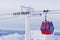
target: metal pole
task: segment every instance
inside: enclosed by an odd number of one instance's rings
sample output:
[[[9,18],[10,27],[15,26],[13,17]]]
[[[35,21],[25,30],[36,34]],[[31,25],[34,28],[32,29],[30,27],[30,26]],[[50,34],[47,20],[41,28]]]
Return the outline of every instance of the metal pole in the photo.
[[[45,12],[45,21],[47,21],[47,12]]]
[[[47,12],[48,14],[49,10],[43,10],[43,11],[45,14],[45,21],[47,21]]]
[[[30,16],[28,15],[26,15],[25,20],[25,40],[31,40],[31,32],[30,34],[31,31],[30,27],[30,23],[29,19],[30,21]]]

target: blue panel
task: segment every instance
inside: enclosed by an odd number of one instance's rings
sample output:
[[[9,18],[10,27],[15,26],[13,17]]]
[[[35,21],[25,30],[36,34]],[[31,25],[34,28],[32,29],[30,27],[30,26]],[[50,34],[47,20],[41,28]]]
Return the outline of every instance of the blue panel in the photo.
[[[54,30],[54,28],[53,23],[50,23],[49,27],[50,25],[50,31],[53,32]]]

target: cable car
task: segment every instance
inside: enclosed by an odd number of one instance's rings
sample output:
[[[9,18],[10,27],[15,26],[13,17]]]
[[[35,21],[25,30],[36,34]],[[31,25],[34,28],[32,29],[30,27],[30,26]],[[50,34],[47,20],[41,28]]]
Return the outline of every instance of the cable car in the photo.
[[[47,34],[45,35],[52,34],[53,34],[54,30],[54,27],[53,22],[47,21],[46,17],[47,19],[47,14],[48,10],[44,11],[46,10],[43,11],[46,12],[45,17],[45,21],[42,21],[41,27],[40,27],[42,35],[43,34]]]
[[[42,34],[53,34],[54,28],[53,23],[48,21],[43,21],[40,29],[41,29]]]

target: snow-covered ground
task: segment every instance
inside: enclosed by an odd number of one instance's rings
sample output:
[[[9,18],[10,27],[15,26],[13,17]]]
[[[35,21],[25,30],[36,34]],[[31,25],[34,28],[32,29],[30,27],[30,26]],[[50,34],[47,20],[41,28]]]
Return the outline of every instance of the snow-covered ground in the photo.
[[[24,40],[24,35],[21,35],[16,33],[14,34],[10,34],[5,36],[1,36],[0,39],[1,40]]]
[[[55,30],[53,34],[51,35],[42,35],[40,30],[31,30],[31,39],[34,40],[60,40],[60,35],[59,32],[60,34],[60,30]],[[23,34],[13,33],[15,34],[3,35],[5,36],[0,36],[0,40],[25,40],[25,38],[24,34],[22,35]],[[59,33],[57,33],[58,31]]]
[[[31,33],[31,38],[34,40],[44,40],[46,36],[47,35],[42,35],[40,31],[41,30],[32,30]]]
[[[32,40],[60,40],[60,34],[60,30],[55,30],[53,34],[51,35],[42,35],[40,30],[32,30],[31,32],[31,36]],[[57,33],[58,31],[59,33]]]

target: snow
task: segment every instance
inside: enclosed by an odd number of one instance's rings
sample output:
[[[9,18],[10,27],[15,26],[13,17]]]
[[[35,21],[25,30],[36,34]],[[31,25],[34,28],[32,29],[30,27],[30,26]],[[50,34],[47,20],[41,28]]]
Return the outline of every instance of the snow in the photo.
[[[14,34],[10,34],[6,36],[2,36],[1,35],[0,40],[24,40],[24,36],[16,33]]]
[[[54,32],[52,35],[42,35],[40,30],[32,30],[31,33],[31,38],[34,40],[60,40],[60,36],[56,35],[54,35],[56,31],[57,32],[60,32],[60,30],[58,30],[54,31]]]
[[[31,39],[34,40],[60,40],[60,36],[56,35],[53,34],[56,32],[60,32],[60,30],[53,31],[55,32],[51,35],[42,35],[40,30],[31,30]],[[23,34],[24,35],[21,34],[16,33],[7,35],[3,36],[0,36],[0,40],[25,40],[25,35]]]
[[[40,30],[32,30],[31,33],[31,38],[34,40],[45,40],[46,35],[42,35]]]

